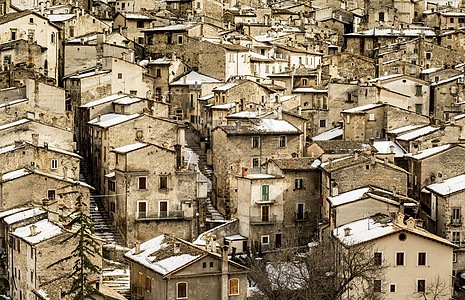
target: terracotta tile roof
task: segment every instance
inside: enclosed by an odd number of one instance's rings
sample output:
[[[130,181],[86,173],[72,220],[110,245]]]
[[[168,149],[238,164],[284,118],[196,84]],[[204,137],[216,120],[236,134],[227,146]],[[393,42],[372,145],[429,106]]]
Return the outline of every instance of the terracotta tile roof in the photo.
[[[275,163],[280,169],[285,170],[309,170],[316,169],[312,164],[314,160],[314,158],[306,157],[302,157],[304,158],[296,158],[274,159],[270,160]]]

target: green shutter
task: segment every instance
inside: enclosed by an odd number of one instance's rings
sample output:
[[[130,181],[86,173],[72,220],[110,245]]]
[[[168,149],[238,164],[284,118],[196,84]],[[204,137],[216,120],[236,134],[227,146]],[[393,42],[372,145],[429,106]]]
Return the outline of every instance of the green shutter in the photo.
[[[262,201],[269,201],[269,185],[262,185]]]

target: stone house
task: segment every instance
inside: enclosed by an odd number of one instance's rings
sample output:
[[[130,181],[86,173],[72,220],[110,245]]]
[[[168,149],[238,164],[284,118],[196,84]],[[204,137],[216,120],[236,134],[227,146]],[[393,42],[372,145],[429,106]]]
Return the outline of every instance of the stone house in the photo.
[[[200,229],[199,208],[203,206],[198,203],[201,199],[197,193],[200,189],[197,185],[197,175],[195,171],[184,166],[184,162],[181,156],[181,145],[175,145],[175,151],[168,148],[146,143],[137,143],[116,148],[111,151],[115,154],[116,162],[114,171],[108,175],[109,201],[110,213],[128,245],[150,239],[161,234],[166,233],[188,240],[198,235]]]
[[[8,247],[9,263],[10,293],[15,299],[30,299],[35,297],[32,291],[43,284],[60,277],[70,274],[74,265],[67,262],[62,262],[50,267],[54,263],[68,256],[75,248],[77,243],[76,239],[65,240],[71,236],[72,231],[66,229],[59,225],[51,219],[44,219],[16,229],[10,233],[11,245]],[[102,264],[102,258],[96,255],[91,261],[101,268]],[[96,238],[101,244],[99,251],[101,254],[103,241]]]
[[[129,39],[141,45],[145,45],[144,38],[144,34],[142,30],[158,26],[168,25],[168,21],[164,19],[158,17],[154,15],[149,12],[144,11],[132,10],[128,8],[131,12],[117,12],[114,17],[113,24],[113,29],[117,30]],[[121,5],[127,4],[131,5],[131,2],[122,2]]]
[[[169,58],[164,57],[162,58],[152,60],[152,59],[147,60],[146,68],[148,75],[152,76],[154,79],[153,98],[159,101],[167,102],[171,102],[170,87],[170,83],[184,74],[188,70],[188,66],[177,57],[174,54],[173,57]]]
[[[408,132],[400,135],[396,137],[396,140],[400,146],[401,146],[407,151],[415,154],[419,151],[425,149],[435,147],[449,143],[456,143],[460,141],[463,137],[463,125],[457,125],[447,124],[444,126],[424,126],[420,128]]]
[[[306,151],[306,156],[313,158],[318,158],[322,162],[326,162],[330,159],[335,159],[349,155],[353,154],[358,151],[359,152],[369,150],[370,146],[362,142],[356,141],[332,140],[314,140],[307,146]]]
[[[301,68],[291,69],[282,72],[278,72],[273,74],[269,74],[268,77],[276,84],[284,87],[286,95],[292,94],[295,88],[309,88],[317,86],[320,86],[322,79],[321,69]]]
[[[332,77],[338,77],[343,78],[349,81],[358,80],[363,78],[368,80],[376,77],[375,66],[375,62],[373,59],[349,52],[343,52],[323,57],[323,72],[328,73]],[[357,72],[353,72],[355,66],[357,68]]]
[[[435,119],[442,121],[447,121],[452,117],[462,113],[464,111],[463,102],[465,95],[463,87],[464,81],[464,74],[460,74],[452,77],[435,82],[431,83],[431,105],[433,109],[431,111]]]
[[[462,212],[465,208],[463,206],[463,194],[465,187],[465,176],[462,174],[427,186],[422,201],[430,228],[432,229],[434,233],[445,238],[459,247],[456,251],[456,259],[453,266],[454,270],[462,270],[465,266],[465,259],[464,244],[465,230]]]
[[[236,198],[237,179],[234,177],[241,174],[241,168],[248,168],[250,172],[260,173],[261,166],[268,158],[282,158],[296,156],[301,154],[302,145],[300,136],[302,132],[288,122],[279,118],[279,115],[277,119],[257,118],[244,118],[240,121],[236,121],[235,125],[221,125],[213,129],[212,136],[213,190],[215,197],[217,206],[223,214],[230,216],[235,216],[237,207]]]
[[[428,11],[425,15],[425,25],[432,27],[437,27],[441,29],[454,29],[465,26],[465,13],[460,11],[446,10],[439,10],[435,11]]]
[[[274,98],[275,91],[264,85],[251,80],[242,80],[238,81],[232,82],[214,88],[212,91],[214,95],[214,105],[221,105],[229,103],[236,103],[236,108],[240,111],[244,111],[253,109],[260,107],[270,106],[271,99]]]
[[[410,153],[404,156],[408,162],[408,169],[411,174],[411,177],[409,181],[409,193],[418,199],[420,196],[420,192],[427,186],[436,182],[440,182],[446,179],[465,173],[465,168],[462,162],[464,158],[465,148],[459,144],[447,144],[418,151],[416,154]]]
[[[331,196],[334,197],[342,193],[370,185],[378,187],[385,190],[392,191],[407,196],[408,178],[409,173],[405,170],[393,164],[386,158],[383,160],[378,159],[374,154],[368,155],[363,153],[359,154],[356,152],[355,154],[340,158],[328,160],[319,166],[322,170],[321,183],[321,195],[323,200],[321,214],[322,218],[329,218],[329,207],[326,199]]]
[[[42,47],[47,54],[43,57],[44,61],[29,61],[28,63],[33,66],[35,71],[39,72],[56,80],[60,80],[63,75],[62,65],[63,55],[63,50],[61,45],[60,28],[52,23],[46,18],[38,13],[31,11],[22,11],[9,13],[2,17],[0,24],[0,43],[18,40],[27,40],[28,44],[36,44]]]
[[[102,194],[106,194],[108,190],[108,184],[105,175],[110,174],[115,167],[115,156],[111,151],[112,149],[128,145],[137,141],[145,141],[160,145],[166,145],[169,149],[178,144],[184,145],[184,126],[177,122],[164,118],[155,117],[145,114],[138,114],[126,115],[112,113],[99,116],[89,121],[89,140],[88,151],[85,155],[91,162],[91,174],[93,174],[95,184]]]
[[[131,297],[143,297],[148,300],[175,299],[247,299],[247,268],[228,259],[228,246],[222,246],[219,250],[221,254],[217,253],[216,241],[211,242],[210,252],[178,238],[166,234],[159,236],[140,244],[125,254],[125,258],[129,261],[131,272]],[[150,262],[146,263],[149,256]]]
[[[44,64],[44,63],[47,58],[45,48],[37,44],[30,44],[27,40],[23,39],[18,40],[18,39],[2,43],[0,46],[0,56],[2,65],[0,70],[6,71],[10,68],[14,68],[14,66],[25,65],[30,65],[31,61],[40,66]]]
[[[79,9],[72,13],[60,13],[55,11],[57,10],[52,10],[47,13],[47,18],[54,24],[60,27],[63,37],[62,37],[64,41],[68,41],[77,37],[81,37],[92,33],[99,32],[111,32],[111,25],[105,21],[103,21],[90,14],[87,13],[83,10]]]
[[[404,214],[398,214],[394,218],[383,215],[377,215],[343,225],[333,230],[332,234],[339,243],[335,246],[342,251],[346,251],[347,248],[362,247],[368,251],[373,251],[373,259],[375,264],[387,267],[382,276],[370,278],[371,283],[369,289],[386,299],[413,299],[427,294],[435,285],[440,285],[445,298],[451,298],[453,293],[452,276],[453,252],[457,247],[447,240],[435,235],[416,225],[415,219],[409,218],[404,224]],[[351,297],[357,297],[358,289],[349,292]],[[363,284],[357,284],[359,288]],[[343,297],[349,297],[348,293]]]
[[[396,128],[410,124],[417,124],[419,123],[428,124],[430,120],[428,116],[420,114],[388,104],[376,103],[378,104],[370,104],[342,111],[341,114],[343,120],[344,140],[364,141],[366,142],[373,139],[376,140],[386,140],[386,132]]]
[[[73,179],[78,181],[80,170],[80,161],[82,157],[72,152],[71,152],[53,147],[46,144],[42,145],[34,144],[30,142],[17,141],[12,145],[0,148],[0,163],[2,166],[2,173],[5,173],[17,170],[23,168],[29,168],[33,167],[39,170],[50,174]]]

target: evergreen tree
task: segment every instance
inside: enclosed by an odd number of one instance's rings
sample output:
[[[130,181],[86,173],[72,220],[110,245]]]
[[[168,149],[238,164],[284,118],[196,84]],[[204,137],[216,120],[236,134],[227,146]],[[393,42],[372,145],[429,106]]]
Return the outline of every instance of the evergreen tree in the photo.
[[[96,277],[101,271],[98,265],[93,264],[91,258],[97,256],[101,256],[99,243],[92,234],[93,227],[91,218],[86,212],[87,205],[83,200],[83,194],[77,190],[78,183],[70,186],[74,189],[69,192],[61,193],[65,195],[77,196],[75,202],[75,209],[71,214],[73,219],[67,224],[78,229],[75,232],[60,243],[65,243],[70,240],[77,241],[76,248],[72,251],[70,255],[52,264],[49,267],[60,263],[69,261],[73,263],[73,272],[67,277],[74,279],[69,291],[65,293],[72,296],[74,300],[90,299],[95,300],[94,295],[106,297],[88,282]]]

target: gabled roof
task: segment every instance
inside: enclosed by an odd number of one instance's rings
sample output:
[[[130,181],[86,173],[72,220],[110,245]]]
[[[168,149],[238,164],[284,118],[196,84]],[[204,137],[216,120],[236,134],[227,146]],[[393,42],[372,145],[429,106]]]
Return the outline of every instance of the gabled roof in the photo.
[[[66,182],[68,184],[78,184],[81,186],[87,187],[91,189],[95,189],[94,188],[86,183],[81,181],[77,181],[72,179],[57,175],[48,173],[38,170],[19,169],[6,173],[2,174],[2,182],[5,182],[33,174],[37,175],[44,176],[62,181]]]
[[[391,152],[391,145],[393,148],[395,158],[396,157],[403,157],[406,152],[403,148],[393,141],[377,141],[373,143],[373,147],[378,151],[378,154],[390,154]]]
[[[301,158],[292,158],[272,159],[270,160],[271,162],[276,164],[281,170],[291,170],[296,171],[313,170],[317,168],[312,164],[314,160],[314,158],[307,157],[303,157]]]
[[[35,145],[31,142],[27,141],[21,141],[20,145],[11,145],[0,148],[0,154],[1,154],[13,151],[18,149],[22,149],[23,147],[30,146],[37,148],[45,148],[45,146],[43,145]],[[75,157],[76,158],[82,159],[82,157],[76,153],[61,149],[50,146],[47,146],[47,150],[64,154]]]
[[[186,74],[181,76],[176,80],[173,82],[169,84],[172,85],[190,85],[199,84],[199,85],[204,82],[215,83],[220,83],[221,81],[212,77],[205,75],[202,74],[195,71],[190,71],[190,72]]]
[[[413,158],[414,159],[419,160],[444,152],[449,149],[453,147],[451,144],[446,144],[444,145],[426,149],[420,151],[416,154],[411,153],[405,154],[405,157]]]
[[[224,131],[228,135],[272,135],[277,134],[298,135],[302,132],[290,123],[284,120],[266,119],[258,119],[255,123],[250,125],[246,124],[238,126],[222,125],[215,128],[215,130],[220,129]]]
[[[93,119],[88,122],[89,126],[90,125],[98,126],[103,128],[107,128],[123,123],[127,121],[132,120],[141,116],[141,114],[135,113],[137,114],[127,115],[113,113],[109,113],[111,114],[106,114],[99,117]]]
[[[128,95],[124,94],[112,94],[114,95],[107,96],[93,101],[82,105],[81,104],[80,108],[90,108],[99,105],[107,103],[112,102],[120,98],[126,97]]]
[[[365,154],[361,153],[360,155],[351,155],[336,159],[326,162],[322,163],[320,166],[324,171],[329,172],[335,171],[356,165],[361,164],[371,163],[374,158],[374,163],[382,165],[388,168],[396,170],[403,173],[409,174],[410,173],[400,167],[389,162],[384,161],[370,155]]]
[[[396,138],[398,140],[404,141],[408,141],[416,139],[422,136],[424,136],[432,133],[441,129],[438,127],[429,126],[425,126],[425,127],[420,128],[411,132],[401,135]]]
[[[22,11],[16,12],[11,12],[1,16],[0,20],[0,24],[4,24],[20,18],[25,17],[31,14],[35,15],[35,16],[47,21],[47,23],[51,26],[55,27],[56,29],[61,30],[59,29],[61,28],[54,24],[48,19],[38,13],[35,12],[30,10],[26,10]]]
[[[342,111],[342,113],[354,113],[352,114],[359,113],[364,113],[368,110],[369,110],[385,105],[381,103],[376,103],[378,104],[368,104],[361,106],[349,109]]]
[[[44,219],[37,222],[33,224],[17,228],[15,230],[12,235],[22,239],[29,244],[34,245],[42,242],[56,236],[66,233],[67,231],[60,227],[50,222],[48,219]],[[31,235],[31,226],[35,226],[36,234]]]
[[[356,151],[361,151],[369,149],[370,147],[369,145],[362,142],[357,141],[335,140],[317,140],[312,143],[317,145],[327,154],[335,154],[348,153],[352,153]]]
[[[438,194],[442,196],[446,196],[465,190],[465,174],[463,174],[444,180],[443,182],[431,184],[425,188],[430,191]]]
[[[135,143],[116,148],[110,151],[112,152],[121,153],[119,154],[124,154],[141,149],[147,147],[152,146],[171,152],[176,152],[170,149],[157,145],[149,143],[138,142],[136,143]]]
[[[191,243],[167,234],[164,234],[147,241],[140,245],[141,253],[135,253],[136,249],[134,248],[127,252],[124,256],[128,259],[141,265],[157,273],[165,278],[169,277],[181,270],[205,257],[209,256],[221,260],[221,256],[215,253],[209,252]],[[243,266],[228,260],[228,264],[232,264],[241,269],[245,270],[247,269]],[[177,250],[179,252],[175,254],[175,246]]]
[[[317,135],[313,137],[312,138],[313,141],[330,140],[337,139],[335,138],[342,137],[343,133],[343,129],[339,127],[337,127],[324,132]]]
[[[31,208],[24,210],[22,210],[13,214],[11,214],[7,216],[3,219],[3,222],[8,225],[16,223],[42,214],[46,214],[47,212],[39,207],[33,207],[35,208]]]
[[[418,205],[417,201],[404,195],[399,195],[387,190],[379,188],[372,186],[368,186],[356,189],[340,194],[336,196],[332,196],[327,198],[328,202],[330,202],[333,207],[335,207],[355,202],[366,198],[370,198],[390,204],[396,206],[400,206],[401,202],[408,202],[409,204]]]

